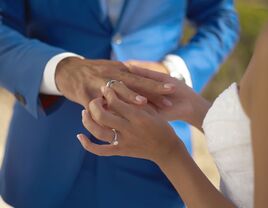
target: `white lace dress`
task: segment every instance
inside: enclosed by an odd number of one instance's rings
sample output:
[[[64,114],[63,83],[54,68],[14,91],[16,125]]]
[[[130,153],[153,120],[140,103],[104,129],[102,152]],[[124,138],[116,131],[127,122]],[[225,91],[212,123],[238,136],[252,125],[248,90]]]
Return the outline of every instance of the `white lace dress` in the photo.
[[[209,150],[213,157],[221,177],[221,182],[220,186],[222,193],[238,207],[249,208],[253,207],[254,189],[254,176],[252,147],[250,121],[241,105],[236,84],[234,83],[217,98],[205,117],[203,124],[203,128],[206,136]]]

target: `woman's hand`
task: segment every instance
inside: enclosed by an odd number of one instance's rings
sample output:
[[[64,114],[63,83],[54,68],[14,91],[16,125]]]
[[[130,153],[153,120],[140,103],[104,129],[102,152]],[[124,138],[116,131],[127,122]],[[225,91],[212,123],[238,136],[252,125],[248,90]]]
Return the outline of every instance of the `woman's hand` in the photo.
[[[86,129],[98,139],[108,143],[112,142],[114,135],[113,129],[115,129],[118,135],[118,145],[107,144],[101,145],[94,144],[84,135],[80,134],[78,137],[84,148],[88,151],[101,156],[113,156],[117,155],[124,156],[147,159],[155,162],[158,164],[163,161],[167,161],[169,156],[176,151],[178,151],[178,147],[183,146],[173,130],[164,119],[162,119],[154,109],[148,105],[144,106],[138,106],[127,103],[119,99],[113,89],[107,87],[103,87],[102,90],[104,98],[98,98],[89,103],[89,111],[83,111],[82,121]]]
[[[168,83],[175,89],[174,93],[167,96],[168,100],[172,102],[172,106],[162,108],[155,106],[158,113],[164,118],[169,121],[176,120],[181,120],[189,123],[201,130],[202,130],[202,126],[203,120],[207,112],[211,105],[211,104],[201,96],[194,92],[192,88],[188,87],[184,82],[171,77],[166,74],[144,69],[129,65],[129,69],[132,73],[140,76],[146,78],[164,83]]]

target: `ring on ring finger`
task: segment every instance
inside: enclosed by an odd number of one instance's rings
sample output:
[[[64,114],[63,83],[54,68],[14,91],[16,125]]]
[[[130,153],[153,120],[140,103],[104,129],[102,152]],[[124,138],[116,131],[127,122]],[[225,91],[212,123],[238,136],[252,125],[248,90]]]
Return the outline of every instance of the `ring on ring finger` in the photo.
[[[116,130],[114,129],[112,129],[114,136],[113,134],[113,138],[111,142],[109,143],[113,145],[118,145],[119,144],[118,139],[118,134]]]
[[[111,88],[114,83],[118,82],[120,81],[114,80],[110,80],[106,83],[106,87]]]

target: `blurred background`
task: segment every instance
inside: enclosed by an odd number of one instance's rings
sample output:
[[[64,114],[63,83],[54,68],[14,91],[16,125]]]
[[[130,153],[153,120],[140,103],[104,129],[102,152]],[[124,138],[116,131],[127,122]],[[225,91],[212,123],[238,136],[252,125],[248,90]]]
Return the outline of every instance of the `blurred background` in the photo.
[[[268,0],[237,0],[237,8],[239,13],[241,26],[241,36],[240,41],[230,58],[227,61],[221,68],[220,72],[213,78],[204,91],[203,94],[207,99],[213,100],[225,89],[233,82],[239,81],[248,64],[253,51],[255,41],[261,29],[268,20]],[[216,167],[207,150],[205,138],[200,132],[193,128],[193,143],[194,157],[197,163],[217,188],[219,184],[219,176]],[[13,96],[3,89],[0,88],[0,164],[4,153],[5,140],[12,112],[12,108],[14,100]],[[193,32],[190,26],[187,26],[186,33],[184,41],[187,41]],[[0,200],[0,207],[5,208],[6,206]]]
[[[237,46],[231,55],[226,62],[222,65],[220,70],[206,87],[203,92],[204,97],[212,101],[224,90],[233,82],[238,82],[241,78],[245,71],[249,62],[253,52],[256,39],[264,26],[268,24],[268,0],[237,0],[236,5],[240,18],[241,29],[241,33],[240,40]],[[194,156],[195,160],[199,166],[206,174],[216,187],[219,187],[219,176],[216,167],[207,150],[206,143],[205,139],[202,133],[193,128],[193,144]],[[187,28],[186,33],[186,38],[191,36],[192,32],[193,32],[191,28]]]

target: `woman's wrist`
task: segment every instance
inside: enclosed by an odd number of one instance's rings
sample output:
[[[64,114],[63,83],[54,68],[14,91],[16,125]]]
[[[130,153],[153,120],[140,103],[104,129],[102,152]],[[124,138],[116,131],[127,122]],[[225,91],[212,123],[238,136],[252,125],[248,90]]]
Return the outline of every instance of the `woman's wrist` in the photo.
[[[192,101],[192,106],[193,110],[192,111],[192,115],[190,115],[189,120],[188,122],[195,127],[202,131],[202,125],[205,117],[212,104],[212,103],[203,98],[202,96],[198,95],[197,96],[196,95]]]
[[[171,165],[176,163],[173,163],[178,160],[180,159],[178,158],[183,158],[183,156],[182,156],[185,151],[187,152],[186,148],[182,141],[178,138],[176,138],[177,140],[177,142],[171,145],[173,146],[168,150],[170,151],[166,151],[165,155],[163,155],[153,161],[162,169],[162,170],[169,166],[171,163]]]

